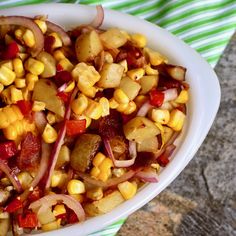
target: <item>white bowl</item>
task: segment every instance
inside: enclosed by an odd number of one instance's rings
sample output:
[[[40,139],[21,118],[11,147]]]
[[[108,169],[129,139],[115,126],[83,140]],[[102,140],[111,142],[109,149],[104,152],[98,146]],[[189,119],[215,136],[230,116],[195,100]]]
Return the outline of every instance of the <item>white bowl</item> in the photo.
[[[105,18],[103,27],[119,27],[130,32],[139,32],[147,36],[149,47],[155,49],[166,56],[171,63],[183,66],[187,68],[187,81],[190,85],[190,99],[187,110],[187,121],[181,136],[177,141],[179,144],[170,163],[161,173],[159,177],[159,182],[154,184],[148,184],[140,190],[134,198],[125,202],[107,214],[89,219],[82,223],[63,228],[59,230],[41,234],[40,235],[56,236],[65,235],[86,235],[101,229],[134,212],[156,196],[172,182],[186,166],[195,154],[205,138],[212,124],[217,112],[220,101],[220,86],[216,75],[207,62],[198,54],[186,44],[165,30],[153,24],[129,15],[114,11],[105,9]],[[81,24],[90,22],[96,14],[95,8],[90,6],[70,4],[44,4],[40,5],[33,5],[1,10],[0,15],[23,15],[27,16],[44,15],[48,15],[49,20],[54,22],[69,29],[74,26]]]

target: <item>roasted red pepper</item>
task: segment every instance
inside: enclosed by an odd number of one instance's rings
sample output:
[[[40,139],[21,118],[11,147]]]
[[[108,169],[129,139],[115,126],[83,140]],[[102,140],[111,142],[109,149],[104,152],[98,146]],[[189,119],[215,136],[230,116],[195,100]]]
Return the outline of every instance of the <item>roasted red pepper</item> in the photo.
[[[32,105],[30,101],[24,100],[19,100],[21,101],[17,101],[17,105],[21,111],[21,113],[25,116],[29,115],[31,111],[32,107]]]
[[[66,121],[66,134],[69,136],[74,136],[85,132],[86,128],[86,120],[84,119],[82,120],[70,120]]]
[[[73,224],[78,222],[78,218],[76,214],[72,211],[70,211],[68,217],[68,222],[69,224]]]
[[[0,143],[0,159],[2,160],[6,160],[15,155],[16,155],[17,151],[17,149],[16,145],[14,141],[5,141],[7,142]]]
[[[56,75],[54,77],[55,82],[57,85],[59,87],[64,84],[69,82],[73,80],[72,77],[71,73],[67,71],[63,70],[61,70],[60,69],[61,65],[59,63],[57,66],[57,69],[59,69],[61,71],[57,71]]]
[[[163,104],[164,98],[164,93],[160,91],[156,90],[152,90],[152,92],[151,90],[149,94],[150,98],[150,104],[154,106],[159,107]]]
[[[63,102],[67,103],[68,102],[70,98],[70,94],[62,91],[60,92],[58,92],[57,95]]]
[[[7,60],[16,58],[17,55],[19,51],[19,48],[16,42],[14,41],[10,43],[9,43],[6,48],[2,55],[3,59]]]
[[[28,200],[31,202],[33,202],[37,200],[42,197],[43,193],[41,189],[37,186],[33,191],[28,197]]]
[[[38,223],[38,221],[37,217],[35,213],[27,213],[26,215],[20,214],[17,216],[19,226],[23,228],[33,228],[37,227]]]
[[[23,208],[23,204],[22,201],[17,198],[16,198],[6,206],[4,210],[9,213],[11,213],[15,212],[20,209]]]

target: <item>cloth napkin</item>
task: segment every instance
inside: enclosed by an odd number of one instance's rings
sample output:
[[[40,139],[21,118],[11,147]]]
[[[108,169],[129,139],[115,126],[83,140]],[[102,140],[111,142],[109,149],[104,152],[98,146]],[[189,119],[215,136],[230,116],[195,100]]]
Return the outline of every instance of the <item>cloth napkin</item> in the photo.
[[[49,3],[53,2],[68,3],[76,3],[93,5],[102,4],[104,7],[134,15],[141,18],[156,24],[166,29],[184,41],[190,46],[200,53],[203,58],[213,67],[215,66],[236,28],[236,0],[150,0],[57,0],[53,1],[45,0],[0,0],[0,9],[5,8],[29,4]],[[115,235],[126,219],[122,219],[101,231],[88,235],[90,236],[111,236]]]

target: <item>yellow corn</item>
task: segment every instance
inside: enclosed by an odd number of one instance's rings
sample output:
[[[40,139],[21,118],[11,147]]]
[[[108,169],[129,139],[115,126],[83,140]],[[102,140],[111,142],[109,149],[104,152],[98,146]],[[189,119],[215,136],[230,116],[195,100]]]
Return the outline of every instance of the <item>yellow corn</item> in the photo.
[[[85,186],[83,182],[79,180],[73,179],[69,181],[67,185],[67,189],[69,194],[80,194],[85,193]]]
[[[21,41],[24,33],[24,30],[20,28],[16,29],[14,33],[16,38]]]
[[[66,210],[64,205],[62,204],[58,204],[60,205],[56,205],[54,208],[53,213],[55,216],[58,216],[66,213]]]
[[[60,228],[60,226],[59,221],[54,221],[46,224],[42,224],[42,225],[41,227],[43,231],[50,231],[55,230]]]
[[[81,93],[78,97],[78,98],[72,101],[71,106],[72,111],[77,115],[81,115],[85,110],[88,106],[88,98],[84,95]]]
[[[59,188],[64,185],[67,179],[67,174],[60,170],[54,170],[54,171],[51,178],[51,187],[59,187]]]
[[[10,90],[11,98],[11,102],[14,103],[15,103],[20,100],[23,100],[23,95],[21,90],[16,88],[13,86],[11,86]]]
[[[19,53],[18,55],[21,60],[24,61],[29,57],[29,54],[25,53]]]
[[[58,63],[58,65],[60,65],[63,69],[64,70],[68,71],[72,71],[74,67],[74,65],[66,58],[61,59]]]
[[[77,200],[78,202],[82,203],[84,200],[84,196],[81,194],[71,194],[70,196]]]
[[[85,95],[88,97],[93,98],[95,97],[96,93],[98,90],[97,88],[93,87],[86,87],[88,88],[84,87],[79,87],[80,91]]]
[[[32,31],[28,29],[27,28],[22,37],[22,38],[27,46],[29,47],[33,47],[35,44],[35,39],[34,35]]]
[[[110,168],[111,170],[111,168],[113,165],[112,160],[109,158],[105,158],[99,166],[100,171],[103,172],[107,172]]]
[[[130,101],[132,102],[129,102],[128,106],[124,111],[123,113],[126,115],[128,115],[132,113],[136,110],[137,107],[134,101]]]
[[[26,134],[28,132],[33,132],[35,130],[35,126],[34,123],[29,123],[29,121],[25,119],[21,119],[23,120],[17,120],[14,122],[13,122],[5,128],[3,129],[3,133],[5,137],[9,140],[15,140],[15,141],[24,134]]]
[[[174,101],[174,102],[179,103],[186,103],[188,100],[189,99],[188,92],[187,90],[182,90],[178,96]]]
[[[30,187],[31,181],[32,183],[33,178],[30,174],[29,172],[25,171],[21,172],[17,175],[17,176],[20,182],[23,189],[24,190]]]
[[[113,63],[113,59],[112,55],[108,52],[104,52],[104,57],[105,63],[109,63],[109,64]]]
[[[35,101],[33,102],[32,111],[36,111],[34,112],[45,110],[46,104],[43,102],[39,101]]]
[[[115,168],[112,170],[112,174],[116,177],[118,177],[122,176],[125,172],[124,168]]]
[[[123,60],[118,63],[119,64],[122,66],[123,66],[124,70],[123,73],[125,74],[128,70],[128,65],[126,60]]]
[[[127,200],[133,198],[137,191],[137,185],[135,185],[135,184],[128,181],[126,181],[124,182],[117,185],[119,186],[117,186],[120,192],[124,198],[125,199]]]
[[[95,188],[89,189],[86,193],[86,197],[92,200],[97,201],[95,200],[100,200],[103,196],[103,191],[101,187],[97,187]]]
[[[29,88],[23,88],[22,91],[23,96],[24,100],[30,100],[31,93],[30,92],[28,89]]]
[[[143,68],[136,68],[138,69],[133,69],[128,71],[127,74],[130,78],[134,80],[138,80],[143,77],[145,72]]]
[[[62,47],[62,42],[60,38],[56,32],[52,32],[54,33],[49,34],[49,36],[53,36],[55,40],[55,41],[52,46],[54,49],[60,47]]]
[[[158,172],[160,171],[160,165],[158,163],[155,163],[151,164],[151,167],[155,169],[157,173]]]
[[[107,98],[103,97],[101,98],[100,98],[99,102],[102,108],[102,117],[109,115],[110,111],[109,110],[109,102]]]
[[[91,170],[90,175],[95,178],[100,174],[100,169],[98,167],[94,166]]]
[[[58,63],[59,61],[66,58],[63,52],[59,49],[57,51],[56,49],[53,53],[53,56]]]
[[[17,89],[18,88],[24,88],[26,85],[26,80],[23,78],[16,78],[14,82]]]
[[[137,106],[137,107],[141,107],[147,100],[148,102],[148,97],[144,95],[138,95],[134,100],[134,101]]]
[[[146,46],[147,40],[145,36],[141,34],[137,33],[136,34],[132,34],[131,36],[131,40],[137,47],[142,48]]]
[[[12,62],[14,71],[17,77],[21,77],[24,76],[25,73],[22,61],[20,58],[14,58]]]
[[[44,65],[41,61],[33,59],[34,58],[29,58],[25,63],[25,67],[28,71],[34,75],[39,75],[43,73],[44,69]]]
[[[17,121],[18,120],[22,120],[23,118],[23,116],[21,112],[17,106],[13,105],[9,106],[7,106],[0,110],[0,129],[2,129],[6,128],[11,124]]]
[[[48,112],[47,116],[46,117],[47,120],[50,125],[54,124],[56,121],[56,115],[53,113],[52,112]]]
[[[92,100],[90,101],[89,102],[88,106],[84,112],[84,115],[88,116],[90,118],[95,120],[99,119],[102,115],[102,107],[99,103]]]
[[[92,163],[94,166],[99,167],[100,164],[105,160],[106,156],[100,152],[98,152],[94,158],[92,162]]]
[[[148,55],[151,65],[156,66],[164,62],[165,63],[167,63],[168,62],[166,58],[164,56],[157,52],[149,48],[145,48],[145,50],[144,50],[147,55]]]
[[[86,121],[86,127],[87,129],[90,125],[92,120],[90,120],[92,119],[84,115],[79,115],[81,116],[77,117],[78,120],[82,120],[85,119]]]
[[[11,181],[6,177],[2,178],[1,179],[1,183],[3,186],[7,186],[12,185]]]
[[[130,103],[125,103],[127,104],[122,104],[118,105],[118,108],[117,106],[116,110],[122,113],[128,108],[129,104]]]
[[[1,83],[5,86],[7,86],[13,83],[16,77],[16,75],[12,70],[7,67],[3,65],[4,66],[0,66],[0,83]]]
[[[44,20],[36,19],[34,21],[38,26],[41,30],[43,34],[46,33],[47,29],[47,25],[45,21]]]
[[[70,161],[70,150],[66,145],[62,145],[61,149],[60,149],[58,157],[55,168],[58,169],[62,167]]]
[[[107,180],[111,174],[111,170],[109,168],[108,172],[101,172],[98,176],[97,178],[102,181],[104,182],[107,181]]]
[[[170,114],[170,119],[168,123],[166,124],[174,130],[176,131],[180,131],[182,129],[186,115],[181,111],[177,109],[173,109]]]
[[[152,120],[161,124],[167,124],[169,122],[170,118],[170,112],[168,110],[164,110],[160,109],[156,108],[158,109],[152,109],[151,114],[151,118]]]
[[[127,95],[123,92],[123,90],[118,88],[118,89],[115,90],[113,96],[116,101],[120,104],[125,104],[129,103],[129,99]]]
[[[11,102],[11,98],[10,87],[12,86],[10,86],[8,87],[2,91],[1,96],[2,100],[7,104],[9,105],[13,103]]]
[[[158,75],[159,74],[158,70],[152,68],[150,64],[146,65],[145,69],[145,73],[148,75]]]
[[[68,93],[73,91],[71,90],[73,90],[75,86],[75,82],[73,81],[69,83],[64,91],[64,92]]]
[[[119,105],[119,103],[113,98],[112,97],[109,101],[109,107],[112,109],[116,109]]]
[[[0,83],[0,94],[4,89],[4,88],[3,84]]]
[[[0,65],[1,66],[5,66],[9,69],[13,71],[13,65],[12,60],[5,60],[1,62]]]
[[[47,124],[43,132],[42,136],[43,140],[47,143],[54,143],[56,141],[57,137],[57,133],[55,129],[49,124]]]

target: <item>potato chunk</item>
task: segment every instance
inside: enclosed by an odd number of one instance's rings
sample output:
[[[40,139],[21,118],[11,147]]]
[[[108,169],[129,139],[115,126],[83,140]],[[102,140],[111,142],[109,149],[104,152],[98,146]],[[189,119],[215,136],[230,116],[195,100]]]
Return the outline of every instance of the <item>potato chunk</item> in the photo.
[[[43,78],[48,78],[54,76],[55,76],[56,72],[56,62],[52,55],[44,51],[40,53],[37,57],[37,59],[44,63],[44,70],[42,74],[40,76]]]
[[[145,94],[149,92],[149,91],[157,86],[158,82],[158,75],[150,75],[148,76],[144,76],[140,79],[141,89],[140,94]]]

